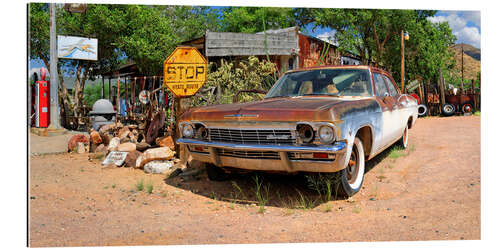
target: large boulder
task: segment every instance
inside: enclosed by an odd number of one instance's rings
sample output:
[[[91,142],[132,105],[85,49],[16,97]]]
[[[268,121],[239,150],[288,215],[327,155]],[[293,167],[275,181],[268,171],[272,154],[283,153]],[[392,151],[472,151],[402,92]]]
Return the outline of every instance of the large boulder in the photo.
[[[118,145],[116,150],[118,151],[129,152],[136,151],[136,146],[135,144],[130,142],[125,142],[127,143],[123,143],[119,145]]]
[[[77,150],[78,142],[83,142],[81,143],[87,144],[89,143],[89,139],[87,136],[80,134],[72,136],[68,142],[68,152]]]
[[[159,161],[155,160],[147,163],[144,165],[144,172],[154,174],[161,174],[165,173],[170,170],[173,166],[174,165],[173,162],[169,161]]]
[[[161,160],[165,161],[169,160],[173,158],[176,152],[171,150],[167,147],[160,147],[158,148],[154,148],[146,150],[142,156],[143,157],[139,157],[137,162],[136,163],[136,167],[138,168],[142,168],[146,163],[157,160]]]
[[[124,166],[127,167],[135,168],[137,160],[142,154],[141,152],[137,151],[131,151],[127,156],[125,160]]]

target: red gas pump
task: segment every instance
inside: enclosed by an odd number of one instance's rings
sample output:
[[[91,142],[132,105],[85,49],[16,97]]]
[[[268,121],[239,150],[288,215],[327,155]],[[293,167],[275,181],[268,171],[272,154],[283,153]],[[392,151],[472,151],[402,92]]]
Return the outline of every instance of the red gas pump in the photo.
[[[41,128],[45,128],[49,126],[50,116],[50,82],[45,80],[46,72],[45,68],[41,68],[41,79],[35,82],[34,90],[35,104],[35,126]]]

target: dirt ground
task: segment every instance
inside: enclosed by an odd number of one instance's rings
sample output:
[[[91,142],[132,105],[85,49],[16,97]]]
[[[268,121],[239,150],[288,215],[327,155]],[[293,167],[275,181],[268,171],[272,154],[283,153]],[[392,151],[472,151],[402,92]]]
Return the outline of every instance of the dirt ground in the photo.
[[[415,127],[409,131],[409,149],[397,152],[393,146],[369,162],[362,190],[351,199],[337,198],[327,202],[324,195],[319,197],[315,191],[307,188],[308,183],[302,175],[291,176],[263,174],[264,186],[270,185],[264,212],[255,202],[256,198],[254,175],[240,175],[223,182],[210,182],[203,171],[200,175],[167,179],[162,175],[149,175],[140,170],[124,168],[101,169],[99,162],[88,161],[88,155],[68,154],[30,156],[29,179],[29,244],[33,247],[66,246],[157,245],[247,243],[341,242],[358,241],[470,240],[480,239],[480,205],[481,201],[480,156],[480,117],[423,118],[418,120]],[[153,185],[152,195],[145,190],[138,192],[136,186],[142,179],[145,187]]]

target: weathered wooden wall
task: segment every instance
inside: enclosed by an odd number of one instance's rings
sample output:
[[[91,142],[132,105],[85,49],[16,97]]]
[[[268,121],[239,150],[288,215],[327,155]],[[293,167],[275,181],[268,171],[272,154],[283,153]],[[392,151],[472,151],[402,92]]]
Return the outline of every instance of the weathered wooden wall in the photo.
[[[267,34],[267,38],[265,34],[255,34],[220,32],[206,32],[206,39],[205,56],[209,57],[214,56],[241,56],[266,55],[266,46],[267,48],[267,53],[271,55],[291,55],[293,51],[298,51],[296,36],[293,33]],[[265,42],[267,40],[267,47]]]
[[[298,35],[299,47],[299,68],[316,66],[319,61],[323,47],[328,45],[325,42],[318,40],[312,38],[301,34]],[[336,46],[330,45],[329,49],[326,56],[321,65],[341,65],[341,55]]]

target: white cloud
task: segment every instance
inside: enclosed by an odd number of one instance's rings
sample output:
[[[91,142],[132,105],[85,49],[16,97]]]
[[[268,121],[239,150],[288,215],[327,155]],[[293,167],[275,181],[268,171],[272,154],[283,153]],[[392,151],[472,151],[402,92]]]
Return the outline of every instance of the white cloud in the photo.
[[[458,32],[453,32],[456,37],[457,37],[457,41],[463,42],[471,45],[477,48],[481,48],[480,40],[480,36],[481,38],[479,31],[476,27],[465,27],[465,28],[461,30]]]
[[[466,22],[470,22],[477,26],[481,26],[480,25],[481,18],[480,11],[442,11],[440,12],[446,15],[456,15],[460,17],[466,21]]]
[[[467,26],[467,22],[469,21],[475,24],[478,23],[480,24],[480,16],[479,11],[459,11],[445,11],[442,13],[449,14],[446,16],[439,16],[429,17],[428,20],[434,23],[448,22],[453,34],[457,37],[457,43],[466,43],[478,48],[481,46],[480,41],[480,33],[478,28],[473,26]]]

